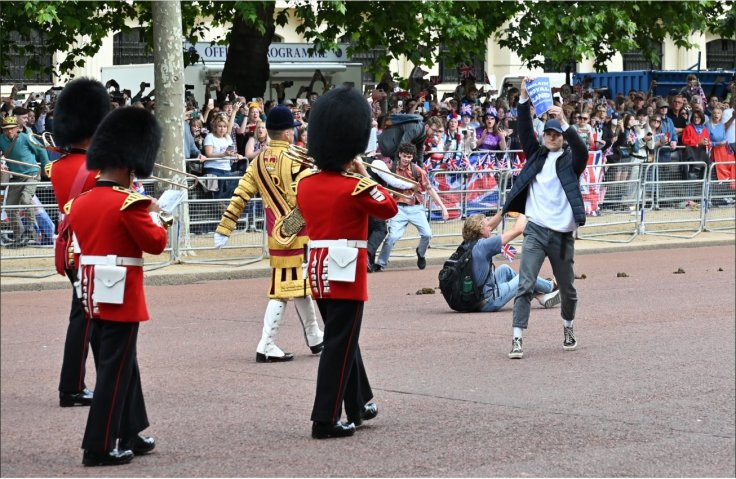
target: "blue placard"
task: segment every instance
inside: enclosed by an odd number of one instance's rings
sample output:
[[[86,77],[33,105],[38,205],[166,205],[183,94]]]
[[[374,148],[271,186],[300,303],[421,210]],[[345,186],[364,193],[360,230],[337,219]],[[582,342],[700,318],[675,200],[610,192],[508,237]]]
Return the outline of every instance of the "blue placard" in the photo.
[[[534,106],[536,115],[540,116],[554,106],[549,77],[539,77],[526,83],[527,91],[532,103]]]

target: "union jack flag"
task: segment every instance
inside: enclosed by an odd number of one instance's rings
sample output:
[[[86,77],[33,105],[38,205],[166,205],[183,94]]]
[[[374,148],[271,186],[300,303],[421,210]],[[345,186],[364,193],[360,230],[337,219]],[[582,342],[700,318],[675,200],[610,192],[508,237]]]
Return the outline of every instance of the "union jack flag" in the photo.
[[[507,244],[502,247],[501,251],[503,255],[509,262],[513,261],[517,252],[516,248],[510,244]]]
[[[494,170],[494,161],[492,155],[488,153],[485,153],[477,160],[476,165],[476,170]]]
[[[433,163],[431,159],[431,156],[427,156],[427,157],[424,162],[424,167],[426,172],[429,173],[432,171],[433,171],[434,167]]]
[[[498,155],[496,161],[496,169],[502,170],[504,169],[508,169],[509,167],[509,163],[506,154],[502,154],[504,155]]]
[[[467,156],[463,156],[462,160],[461,161],[461,166],[462,166],[464,170],[473,170],[473,164],[472,164]]]
[[[469,66],[464,63],[461,63],[458,67],[458,72],[461,79],[471,78],[475,78],[474,70],[472,66]]]
[[[515,155],[514,158],[512,165],[513,173],[513,175],[518,175],[523,167],[524,163],[518,155]]]
[[[457,160],[453,158],[448,161],[448,168],[446,169],[456,171],[460,169],[458,167]]]

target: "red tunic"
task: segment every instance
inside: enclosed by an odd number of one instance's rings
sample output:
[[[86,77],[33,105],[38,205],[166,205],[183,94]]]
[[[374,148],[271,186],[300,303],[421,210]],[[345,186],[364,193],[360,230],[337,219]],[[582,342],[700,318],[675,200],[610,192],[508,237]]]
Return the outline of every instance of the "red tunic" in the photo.
[[[388,219],[396,215],[398,211],[396,203],[387,191],[368,178],[347,173],[323,171],[301,179],[297,187],[297,203],[306,223],[307,233],[311,240],[334,240],[338,239],[359,240],[366,240],[368,233],[368,216],[384,219]],[[310,281],[313,298],[346,299],[367,301],[367,253],[365,248],[360,248],[358,256],[355,282],[330,282],[326,284],[319,274],[317,281]],[[321,272],[327,249],[311,249],[309,262],[310,276],[313,270]]]
[[[64,207],[71,198],[71,191],[76,181],[77,175],[82,167],[86,172],[86,154],[77,152],[68,154],[53,162],[48,163],[45,171],[51,182],[53,187],[60,213],[64,213]],[[61,244],[68,244],[68,250],[64,256],[64,269],[75,269],[76,257],[72,251],[71,229],[65,229],[61,227],[60,232],[65,235],[66,241],[57,242],[57,248]],[[99,170],[92,170],[87,172],[81,189],[80,194],[93,188],[99,174]]]
[[[69,202],[65,207],[83,255],[100,256],[115,255],[123,257],[142,258],[143,253],[160,254],[165,249],[167,242],[167,233],[165,228],[154,223],[147,210],[151,199],[130,190],[117,186],[97,186]],[[111,321],[132,322],[145,321],[149,319],[143,288],[143,268],[138,266],[126,266],[127,272],[123,304],[98,304],[99,313],[95,312],[91,316]],[[92,266],[84,265],[82,278],[89,277]]]
[[[46,168],[46,173],[51,181],[60,211],[63,212],[64,205],[71,199],[70,194],[80,168],[86,168],[86,153],[70,153],[53,162],[48,164]],[[88,172],[80,193],[92,189],[99,174],[99,170],[93,170]]]

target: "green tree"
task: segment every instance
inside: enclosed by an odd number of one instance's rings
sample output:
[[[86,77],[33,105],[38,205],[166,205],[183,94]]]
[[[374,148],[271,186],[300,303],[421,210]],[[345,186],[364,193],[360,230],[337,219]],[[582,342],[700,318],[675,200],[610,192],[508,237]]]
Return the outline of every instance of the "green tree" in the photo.
[[[351,42],[348,54],[372,51],[379,52],[373,67],[376,73],[385,72],[390,60],[403,55],[416,65],[431,66],[441,58],[451,63],[467,62],[485,54],[486,38],[492,37],[501,45],[517,53],[525,64],[532,67],[541,65],[543,57],[560,64],[592,57],[599,71],[615,53],[639,49],[651,59],[654,54],[651,41],[662,41],[668,34],[678,46],[688,47],[688,33],[709,30],[728,38],[734,37],[734,13],[731,1],[702,0],[690,2],[639,1],[635,2],[523,2],[441,1],[381,2],[328,1],[306,2],[295,0],[288,2],[290,9],[276,11],[274,1],[214,1],[182,2],[182,21],[186,39],[191,42],[199,41],[211,26],[221,25],[230,27],[226,35],[216,42],[230,45],[221,81],[224,91],[235,90],[247,97],[263,96],[269,75],[267,53],[276,25],[285,25],[289,15],[295,15],[301,23],[297,30],[321,52],[331,50],[341,41]],[[35,1],[0,2],[0,76],[7,73],[6,53],[17,52],[28,58],[26,72],[30,74],[44,68],[38,60],[39,55],[51,52],[69,52],[54,74],[63,74],[82,62],[82,57],[98,52],[103,38],[111,32],[126,31],[125,19],[137,19],[151,37],[151,2]],[[19,46],[12,35],[27,37],[33,30],[46,33],[46,44],[38,49]],[[197,61],[196,56],[185,52],[185,63]]]

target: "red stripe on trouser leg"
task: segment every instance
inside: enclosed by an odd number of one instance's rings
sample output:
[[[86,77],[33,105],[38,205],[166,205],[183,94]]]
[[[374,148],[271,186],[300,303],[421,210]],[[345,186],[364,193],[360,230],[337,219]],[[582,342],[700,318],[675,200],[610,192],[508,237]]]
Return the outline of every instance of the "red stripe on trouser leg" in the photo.
[[[333,423],[337,422],[337,413],[340,409],[342,398],[343,385],[345,381],[345,375],[347,362],[349,361],[352,348],[351,347],[355,334],[356,329],[362,316],[362,310],[356,307],[355,316],[353,319],[353,324],[343,359],[340,375],[340,380],[338,384],[338,392],[332,415],[333,419]]]
[[[90,330],[91,324],[91,320],[89,317],[85,319],[86,322],[84,334],[84,339],[80,356],[81,360],[80,359],[77,390],[81,392],[83,388],[88,347]]]
[[[115,409],[118,397],[118,391],[123,368],[126,363],[126,361],[129,351],[131,342],[136,328],[131,328],[126,346],[125,353],[121,358],[116,377],[115,385],[112,398],[105,431],[104,440],[105,451],[107,449],[109,442],[109,437],[112,420],[112,416]]]

